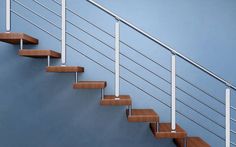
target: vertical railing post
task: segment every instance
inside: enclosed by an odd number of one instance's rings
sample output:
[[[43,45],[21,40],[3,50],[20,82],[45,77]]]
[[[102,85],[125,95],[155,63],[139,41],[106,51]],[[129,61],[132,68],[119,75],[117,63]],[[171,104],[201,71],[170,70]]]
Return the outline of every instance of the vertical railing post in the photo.
[[[230,94],[231,96],[230,88],[228,87],[226,88],[225,101],[225,114],[226,112],[225,116],[226,114],[225,121],[225,139],[226,147],[230,147],[230,141],[231,143],[230,138],[230,117],[231,119],[230,114]]]
[[[172,132],[176,132],[176,55],[172,53],[171,62],[171,69],[172,67],[171,74],[171,126]]]
[[[11,30],[11,0],[6,0],[6,32],[10,32]]]
[[[116,99],[119,99],[120,91],[120,24],[119,20],[116,20],[115,27],[115,93]]]
[[[61,8],[61,14],[62,12],[61,17],[62,15],[61,21],[62,21],[61,23],[62,27],[61,32],[62,30],[61,35],[61,50],[62,48],[61,52],[62,56],[61,58],[62,62],[62,66],[66,66],[66,0],[61,0],[62,5]]]

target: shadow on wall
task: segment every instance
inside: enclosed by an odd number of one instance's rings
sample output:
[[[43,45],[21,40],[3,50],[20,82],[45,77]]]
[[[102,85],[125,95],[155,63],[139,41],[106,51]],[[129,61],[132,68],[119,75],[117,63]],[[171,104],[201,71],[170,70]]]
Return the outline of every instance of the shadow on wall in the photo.
[[[169,140],[161,140],[157,141],[152,135],[147,125],[141,123],[133,124],[127,122],[124,111],[124,108],[120,107],[115,108],[111,107],[99,107],[99,91],[93,90],[72,90],[72,84],[74,79],[73,74],[65,74],[45,73],[46,60],[42,59],[34,59],[17,56],[17,47],[1,43],[0,58],[1,67],[0,74],[0,87],[1,91],[0,104],[0,145],[6,147],[24,147],[29,146],[48,147],[55,146],[59,147],[70,146],[101,146],[105,147],[116,146],[135,146],[142,147],[146,146],[153,147],[155,146],[170,147],[175,145]]]

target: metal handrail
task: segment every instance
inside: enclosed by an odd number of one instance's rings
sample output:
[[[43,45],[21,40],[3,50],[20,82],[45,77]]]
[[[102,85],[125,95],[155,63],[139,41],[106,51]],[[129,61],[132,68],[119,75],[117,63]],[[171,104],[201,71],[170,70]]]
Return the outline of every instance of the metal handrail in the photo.
[[[66,20],[67,22],[83,32],[88,35],[105,45],[110,48],[114,50],[114,47],[111,46],[101,40],[97,37],[93,35],[76,25],[70,21],[68,20]],[[179,90],[191,97],[198,101],[200,103],[204,105],[214,111],[221,115],[221,116],[225,117],[225,115],[211,107],[201,101],[200,101],[195,97],[192,95],[191,95],[182,89],[178,87],[175,87]],[[138,63],[133,60],[124,54],[121,53],[121,55],[122,55],[135,63],[145,69],[161,79],[169,84],[172,84],[169,81],[163,78],[150,70]],[[47,10],[51,12],[59,17],[62,17],[56,13],[40,3],[36,0],[34,0],[35,2]],[[47,19],[42,17],[39,14],[35,14],[38,16],[42,18],[46,21],[48,21]],[[168,92],[164,91],[163,92],[165,93],[169,95],[171,95]],[[111,35],[114,39],[114,36],[110,34],[108,35]],[[164,68],[167,70],[170,72],[169,69]],[[85,43],[80,40],[79,41],[83,43]],[[59,27],[55,25],[55,27],[56,27],[58,28]],[[106,54],[105,56],[107,57]],[[110,59],[109,56],[108,58]],[[188,80],[187,82],[189,83]],[[162,91],[161,88],[160,90]],[[56,2],[55,0],[54,2]],[[78,39],[77,37],[76,39]],[[91,47],[90,45],[89,47]],[[183,80],[185,80],[184,78]]]
[[[76,25],[70,21],[68,20],[66,20],[67,22],[83,32],[88,35],[100,42],[106,46],[114,50],[115,48],[106,43],[97,37],[91,34],[85,30]],[[135,63],[145,69],[161,79],[169,84],[172,84],[169,81],[163,78],[150,70],[136,62],[130,58],[126,56],[127,55],[121,53],[121,55],[122,55]],[[176,87],[176,88],[189,96],[193,98],[202,104],[206,106],[206,104],[199,100],[195,97],[191,95],[182,89],[178,87]],[[35,2],[43,7],[53,13],[59,17],[61,16],[59,15],[53,11],[47,8],[43,5],[37,1],[35,0],[34,0]],[[190,84],[198,89],[200,89],[201,88],[197,87],[188,81],[186,80],[182,77],[178,75],[176,76],[181,79]],[[221,112],[217,111],[213,108],[207,105],[207,107],[211,109],[224,117],[226,117]],[[71,12],[79,17],[82,17],[77,14],[73,12],[70,9],[66,8]],[[209,96],[212,97],[216,100],[222,104],[224,104],[223,103],[213,96]],[[105,33],[114,38],[115,38],[114,36],[107,32]],[[130,47],[131,46],[125,43],[123,44],[127,45],[129,48],[134,49],[132,48],[134,47]],[[161,67],[170,72],[170,70],[162,66]],[[55,2],[58,4],[60,4],[57,1],[53,0]],[[88,22],[88,20],[84,20],[87,22]],[[124,42],[122,40],[121,43],[123,43]],[[137,51],[137,49],[135,49],[133,50]],[[92,24],[93,26],[95,25],[93,24]],[[101,28],[98,29],[101,30]],[[103,32],[105,31],[103,30],[102,30]],[[147,57],[146,57],[146,58],[150,59]],[[203,91],[202,88],[201,91]],[[205,90],[204,93],[206,93]],[[98,27],[97,25],[96,28]],[[83,19],[85,19],[84,17]],[[89,23],[91,23],[90,21]],[[164,93],[166,93],[165,91]]]
[[[68,11],[77,16],[89,24],[94,27],[111,37],[115,38],[112,34],[101,28],[90,21],[83,17],[77,13],[76,13],[71,10],[72,9],[66,8]],[[216,97],[195,85],[182,77],[180,75],[176,74],[176,76],[185,82],[189,84],[198,90],[202,92],[210,97],[214,99],[218,102],[222,104],[224,104],[224,102],[223,102]],[[129,48],[133,50],[157,65],[166,70],[169,72],[171,72],[171,70],[170,70],[164,66],[150,58],[139,51],[133,47],[131,46],[127,43],[121,40],[120,41],[120,42]],[[111,48],[115,49],[109,45],[106,43],[105,43],[96,37],[92,36],[87,32],[79,27],[72,24],[74,26],[81,30],[83,32],[94,38],[99,41],[105,45],[110,48]],[[61,17],[60,15],[53,11],[49,9],[44,5],[43,5],[36,0],[32,0],[34,1],[38,4],[45,8],[47,10],[51,12],[59,17]],[[51,0],[54,2],[59,5],[61,5],[60,3],[55,0]],[[166,80],[160,77],[158,77],[164,80],[164,81]],[[70,21],[67,22],[71,23]],[[150,71],[149,69],[148,71]]]
[[[220,136],[217,135],[204,127],[203,126],[199,124],[194,121],[194,123],[195,123],[200,126],[214,134],[218,137]],[[36,25],[37,28],[41,29],[42,31],[46,31],[47,34],[48,32],[47,31]],[[51,34],[48,35],[50,35],[56,39],[60,41],[60,39]],[[29,21],[25,18],[23,18],[23,20],[24,19],[30,23],[34,25],[35,25],[34,23]],[[14,14],[15,13],[17,15],[19,14],[17,13],[12,10]],[[178,112],[179,114],[184,116],[185,118],[186,116]],[[193,120],[187,117],[189,119],[192,121],[193,121]],[[234,133],[232,130],[230,131],[233,133]],[[21,17],[22,19],[22,17],[23,16],[18,16]],[[104,67],[104,68],[108,70],[108,69]],[[126,81],[126,80],[122,78],[122,79]],[[220,137],[222,140],[223,138]],[[96,63],[98,64],[97,61]],[[101,66],[100,63],[99,65]],[[131,84],[130,81],[129,83]],[[45,19],[44,17],[43,19]],[[76,51],[78,51],[77,49]],[[146,91],[145,93],[147,93]],[[231,143],[232,145],[232,142]]]
[[[228,82],[222,78],[218,76],[206,68],[199,64],[187,57],[178,52],[174,49],[161,41],[158,39],[152,36],[146,32],[139,28],[134,25],[116,14],[107,9],[101,5],[91,0],[86,0],[95,6],[99,8],[108,14],[112,16],[118,20],[122,22],[135,30],[153,41],[157,43],[169,51],[183,59],[196,67],[214,78],[228,86],[235,90],[236,90],[236,86]]]
[[[235,131],[234,130],[230,130],[230,132],[235,134]],[[51,23],[53,25],[57,27],[54,23]],[[231,108],[235,110],[235,108],[231,106]],[[236,120],[231,118],[232,121],[235,121]],[[229,142],[234,145],[234,143],[233,142]],[[38,16],[44,19],[46,19],[40,16]],[[84,32],[89,34],[88,32]],[[83,29],[82,31],[84,31]],[[68,32],[66,32],[67,34]],[[71,35],[70,33],[69,35]],[[97,38],[95,38],[96,40]],[[66,45],[68,45],[67,43]],[[33,1],[36,1],[36,0]],[[81,29],[81,28],[78,28]],[[35,13],[34,13],[35,14]],[[30,22],[31,23],[31,22]],[[50,22],[49,22],[50,23]],[[70,23],[70,22],[69,23]],[[73,25],[73,24],[72,24]],[[59,28],[59,27],[58,27]],[[100,40],[101,41],[101,40]],[[229,86],[229,85],[228,85]],[[190,107],[191,108],[191,107]],[[182,114],[181,115],[182,115]],[[219,137],[219,136],[218,136]],[[222,138],[221,138],[222,139]]]
[[[66,21],[83,32],[97,40],[108,47],[112,49],[115,49],[98,38],[89,33],[81,28],[77,26],[71,22],[67,20]],[[216,112],[224,117],[225,117],[225,115],[221,113],[218,111],[217,111],[213,108],[198,100],[197,99],[197,98],[191,95],[185,91],[178,87],[176,87],[176,88],[189,96],[193,98],[202,104],[206,106]],[[49,9],[45,6],[40,3],[36,0],[34,0],[35,2],[44,8],[51,12],[59,17],[61,16],[59,15],[53,11]],[[137,63],[125,55],[121,53],[121,55],[125,56],[127,58],[140,66],[144,68],[150,72],[151,72],[150,70]],[[163,78],[158,75],[154,74],[157,76],[169,84],[170,84],[170,82]],[[78,40],[89,47],[95,49],[89,45],[81,40]],[[165,93],[169,95],[169,93],[166,93],[168,92],[161,90],[163,89],[157,88],[160,90]],[[114,38],[115,37],[107,32],[105,32],[105,33]],[[35,14],[37,15],[47,21],[48,21],[47,19],[40,16],[41,15]],[[81,18],[84,20],[89,23],[92,23],[85,19],[85,18]],[[236,120],[232,118],[231,117],[231,121],[236,122]],[[57,1],[53,0],[55,2],[58,4],[60,4]],[[100,27],[99,30],[104,31]],[[178,77],[180,78],[185,81],[186,80],[181,78],[183,77]],[[75,14],[75,13],[70,10],[68,11],[70,11]],[[76,15],[80,17],[82,17],[77,14]],[[189,84],[193,84],[191,83],[190,83],[187,81]],[[103,54],[103,55],[107,57],[107,56]],[[154,84],[149,83],[152,85]],[[233,132],[234,134],[234,131],[230,131]],[[95,25],[93,24],[92,24],[93,26]],[[194,85],[193,85],[194,87],[196,86]],[[167,70],[169,71],[168,68]],[[56,25],[55,27],[57,27]],[[77,37],[76,39],[78,39]],[[97,26],[96,27],[97,29]]]

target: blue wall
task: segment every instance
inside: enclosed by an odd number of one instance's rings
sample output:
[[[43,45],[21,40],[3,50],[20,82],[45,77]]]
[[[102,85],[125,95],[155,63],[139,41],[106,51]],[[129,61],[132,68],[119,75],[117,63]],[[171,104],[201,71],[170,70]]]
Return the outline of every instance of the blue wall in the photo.
[[[99,90],[72,90],[72,84],[74,79],[73,74],[45,73],[46,60],[23,58],[17,55],[18,46],[9,45],[4,43],[0,43],[0,61],[1,65],[0,74],[0,87],[1,91],[0,104],[0,146],[8,147],[77,146],[101,146],[105,147],[116,146],[135,146],[139,147],[148,146],[170,147],[174,145],[171,140],[156,140],[151,133],[147,124],[137,123],[128,123],[124,113],[125,107],[99,107]],[[236,62],[234,57],[236,44],[236,22],[235,18],[236,10],[236,4],[235,0],[222,1],[218,0],[198,1],[191,0],[187,1],[153,0],[131,0],[127,1],[123,0],[116,1],[102,0],[96,1],[173,47],[180,52],[231,82],[236,84],[236,71],[233,67]],[[131,95],[134,108],[153,108],[159,113],[162,122],[170,122],[170,84],[170,73],[153,62],[158,62],[170,70],[170,53],[123,24],[121,24],[121,39],[137,49],[142,55],[124,45],[121,45],[121,86],[121,93]],[[190,135],[199,136],[215,147],[223,147],[224,141],[219,138],[224,138],[224,117],[220,114],[224,114],[224,105],[180,79],[177,77],[177,96],[178,100],[177,105],[178,110],[177,121]],[[30,48],[52,49],[60,52],[60,16],[60,6],[51,0],[38,0],[34,1],[22,0],[12,0],[12,32],[24,32],[40,39],[40,44],[36,46],[26,46]],[[67,27],[67,61],[68,65],[79,65],[85,67],[85,73],[80,75],[80,80],[108,80],[108,87],[105,94],[114,94],[114,51],[110,48],[86,34],[68,22]],[[224,103],[224,92],[225,86],[214,79],[178,58],[177,63],[177,74],[198,86],[217,98]],[[114,35],[114,19],[84,0],[70,0],[67,7],[110,33]],[[98,30],[67,10],[67,19],[77,26],[91,33],[113,47],[114,43],[113,38]],[[5,1],[0,1],[0,31],[5,32]],[[235,107],[235,91],[232,95],[232,103]],[[42,5],[57,13],[57,15],[45,9]],[[60,64],[60,60],[54,60],[52,64]],[[232,122],[232,129],[235,130],[235,123]],[[236,112],[232,110],[232,117]],[[85,45],[80,40],[90,46]],[[235,138],[234,133],[231,138]],[[30,9],[28,11],[24,6]],[[51,22],[46,21],[45,18]]]

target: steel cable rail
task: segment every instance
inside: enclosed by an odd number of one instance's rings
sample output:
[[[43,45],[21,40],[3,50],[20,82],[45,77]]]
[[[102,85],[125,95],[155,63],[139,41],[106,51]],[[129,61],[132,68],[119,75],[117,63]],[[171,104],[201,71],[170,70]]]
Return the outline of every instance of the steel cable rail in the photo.
[[[122,22],[128,26],[135,30],[141,34],[145,36],[151,40],[155,42],[169,51],[174,54],[178,56],[196,67],[214,78],[226,85],[230,87],[236,91],[236,86],[228,82],[222,78],[218,76],[211,71],[207,69],[201,65],[195,62],[189,58],[185,56],[178,52],[174,49],[162,42],[158,39],[152,36],[141,29],[132,24],[126,20],[115,14],[99,4],[91,0],[86,0],[98,8],[102,10],[108,14],[112,16],[116,19]]]
[[[193,98],[197,101],[203,105],[207,107],[224,117],[224,116],[225,115],[218,111],[206,104],[202,102],[195,97],[178,87],[176,88],[180,90],[180,91]],[[121,66],[133,74],[137,76],[143,80],[147,82],[151,85],[163,92],[169,96],[172,96],[169,93],[158,87],[152,83],[143,78],[127,68],[123,66]],[[71,22],[70,21],[66,21],[68,22],[75,27],[79,29],[85,33],[89,35],[102,43],[106,45],[110,48],[114,50],[114,48],[108,45],[96,37],[82,29]],[[170,82],[156,74],[140,64],[136,62],[132,59],[121,53],[121,55],[125,56],[127,58],[133,62],[137,64],[147,70],[160,78],[169,84],[171,84]],[[188,107],[192,109],[204,117],[220,126],[223,128],[225,127],[216,122],[210,118],[201,113],[195,109],[194,109],[186,104],[182,101],[179,100],[181,103]],[[48,22],[56,27],[60,29],[57,25],[51,22],[45,18],[29,9],[27,7],[20,3],[15,0],[13,1],[15,1],[26,9],[32,12],[36,15]],[[111,58],[100,52],[83,41],[74,36],[75,35],[69,34],[70,35],[77,40],[81,42],[87,46],[94,49],[95,50],[99,53],[101,54],[110,60],[114,62]],[[40,4],[39,2],[36,3]],[[51,12],[53,12],[52,10]]]
[[[61,28],[57,26],[57,25],[43,17],[37,13],[36,13],[28,8],[18,1],[16,0],[12,0],[19,4],[26,9],[38,16],[45,20],[52,25],[58,28],[58,29],[62,29]],[[72,23],[73,22],[68,21],[70,24],[76,27],[85,33],[89,35],[97,40],[110,48],[114,49],[114,48],[104,42],[96,37],[87,32],[81,28]],[[183,80],[189,84],[191,84],[193,86],[206,94],[211,97],[217,99],[217,98],[209,94],[203,90],[196,86],[191,83],[182,77],[180,76],[178,76],[179,78]],[[159,76],[158,77],[167,82],[170,84],[170,82]],[[161,67],[162,67],[170,72],[170,70],[165,67],[161,65]],[[58,16],[61,16],[59,15],[58,14],[54,12],[49,9],[47,10],[49,10]],[[47,8],[35,0],[34,1],[36,2],[45,8]],[[215,111],[223,116],[225,115],[215,110],[213,111]],[[185,93],[189,95],[190,96],[189,94],[185,92],[180,89],[178,89]],[[108,33],[108,34],[114,38],[114,36]],[[232,105],[231,108],[235,110],[235,109]],[[131,48],[134,48],[132,47],[131,47],[127,44],[125,44]],[[223,104],[223,102],[219,101],[217,102],[219,102]],[[209,105],[208,107],[213,110]],[[233,118],[232,120],[235,122],[235,121]],[[55,0],[52,1],[56,2]],[[204,104],[201,102],[200,102],[200,103]],[[135,63],[137,63],[136,61]],[[149,69],[148,71],[150,71]],[[191,97],[193,97],[192,95]],[[158,64],[159,66],[159,63]]]
[[[230,147],[231,141],[231,111],[231,89],[236,91],[236,87],[234,85],[220,77],[211,71],[199,64],[187,57],[177,51],[173,48],[166,44],[162,42],[158,39],[152,36],[143,30],[132,24],[126,20],[115,14],[101,5],[97,3],[92,0],[86,0],[106,13],[111,16],[116,20],[115,23],[115,44],[116,49],[115,53],[116,57],[115,67],[116,71],[115,76],[115,81],[117,85],[115,85],[116,91],[118,90],[119,91],[119,84],[118,80],[120,75],[119,70],[119,60],[120,44],[119,46],[120,40],[120,23],[122,23],[128,26],[139,33],[153,41],[158,44],[171,53],[171,130],[174,131],[176,130],[176,56],[179,57],[197,68],[206,73],[217,80],[222,83],[226,85],[225,92],[225,145],[226,147]]]
[[[170,94],[168,92],[164,91],[160,88],[155,85],[144,79],[140,76],[136,74],[127,68],[123,66],[121,66],[130,72],[134,74],[143,80],[147,82],[153,86],[157,88],[166,94],[170,96]],[[47,20],[47,19],[36,13],[31,10],[28,9],[27,7],[20,3],[15,0],[18,4],[22,6],[26,9],[30,11],[34,14],[38,16],[51,24],[60,29],[60,27],[59,27],[55,24]],[[95,50],[107,58],[114,62],[112,59],[102,53],[98,51],[94,48],[89,45],[76,37],[71,34],[68,35],[70,35],[79,41],[86,45],[94,50]],[[191,109],[195,111],[204,117],[220,126],[224,128],[223,126],[217,123],[211,119],[208,118],[210,117],[207,117],[198,111],[196,110],[179,100],[180,102]],[[71,22],[69,20],[68,22],[82,31],[87,34],[104,44],[106,45],[108,44],[106,44],[102,41],[100,40],[96,37],[90,34],[84,30],[80,28]],[[185,91],[184,91],[181,89],[177,87],[180,90],[189,96],[197,100],[197,98],[196,98]],[[201,103],[207,107],[208,107],[213,110],[217,112],[223,116],[223,114],[219,112],[205,104],[200,101],[199,102]],[[137,64],[136,62],[123,54],[123,56],[124,56],[132,61]],[[44,7],[45,8],[47,8],[35,0],[34,1],[38,4]],[[162,80],[164,80],[170,84],[170,82],[164,79]],[[109,46],[107,47],[109,47],[113,49],[114,49],[113,47]],[[143,67],[142,65],[138,64],[139,66]],[[231,132],[235,134],[234,130],[233,132],[232,130]],[[158,75],[155,76],[159,76],[157,77],[162,78]],[[56,14],[55,12],[51,11],[52,12],[55,14]],[[235,121],[234,119],[231,120]]]
[[[216,97],[203,90],[185,79],[182,77],[178,75],[177,76],[177,77],[184,81],[192,86],[210,97],[215,99],[217,101],[222,104],[225,104],[222,102]],[[74,12],[68,8],[66,9],[72,13],[88,23],[106,34],[114,38],[114,36],[108,32],[102,29],[96,25],[86,19],[78,14]],[[111,46],[106,43],[98,38],[89,33],[83,29],[77,26],[71,22],[70,21],[66,21],[83,32],[97,40],[105,45],[110,48],[114,49],[115,48]],[[170,72],[171,72],[170,70],[157,62],[151,59],[142,53],[140,52],[136,49],[132,47],[126,43],[122,41],[120,42],[122,43],[133,50],[137,52],[149,60],[157,64],[164,69]],[[124,56],[135,63],[152,73],[164,81],[170,84],[170,82],[156,74],[150,70],[136,62],[132,59],[121,53]],[[176,88],[178,89],[186,94],[191,97],[195,99],[199,102],[204,105],[206,105],[206,104],[200,101],[195,97],[191,95],[178,87]],[[45,6],[38,2],[39,1],[33,0],[37,3],[43,7],[47,10],[53,13],[59,17],[61,16],[59,15],[53,11],[49,9]],[[51,0],[54,2],[59,5],[61,5],[60,3],[55,0]],[[220,112],[219,112],[214,109],[214,111],[215,111],[221,115],[224,116],[226,116]],[[231,118],[232,121],[236,122],[235,119]],[[232,105],[231,108],[232,109],[236,110],[235,109]],[[207,105],[211,110],[213,108]]]
[[[28,19],[22,16],[18,13],[13,10],[11,11],[17,16],[23,19],[29,23],[33,25],[44,32],[48,34],[52,37],[58,40],[59,41],[60,41],[62,40],[52,34],[45,30],[39,26],[35,24],[31,21],[27,20]],[[200,124],[191,118],[190,118],[184,114],[178,111],[177,112],[177,113],[193,122],[197,125],[211,133],[222,140],[224,140],[224,138],[218,135],[204,126]],[[155,99],[169,108],[171,107],[167,104],[163,102],[154,96],[150,94],[141,88],[124,78],[122,77],[121,77],[123,80],[132,85],[146,94]],[[88,59],[92,61],[102,67],[108,71],[109,71],[114,74],[115,73],[111,70],[107,68],[101,64],[89,57],[83,53],[81,52],[77,49],[68,44],[66,45],[68,46],[82,55]],[[231,142],[232,145],[235,145],[233,144],[235,143]]]
[[[194,96],[190,94],[184,90],[177,86],[176,87],[177,89],[189,96],[193,98],[200,103],[205,106],[209,108],[217,113],[223,117],[225,117],[225,115],[224,114],[220,112],[208,105],[199,100]],[[136,64],[153,74],[164,81],[169,84],[172,84],[169,81],[155,73],[142,65],[138,63],[126,55],[122,53],[119,53]],[[103,44],[110,48],[114,50],[114,48],[108,45],[96,37],[89,33],[79,27],[76,26],[70,22],[69,23],[77,28],[88,35],[92,37]],[[164,91],[159,88],[158,89],[167,94],[168,94],[169,97],[171,95],[165,91]],[[101,54],[109,59],[111,59],[111,58],[100,52]],[[131,72],[134,74],[134,72],[130,71]],[[78,41],[82,42],[81,40]],[[79,39],[77,38],[76,38],[77,40]],[[113,62],[115,61],[113,60],[112,60]],[[83,43],[85,44],[84,41]],[[128,70],[127,67],[126,69]],[[153,85],[152,83],[151,85]]]
[[[59,29],[61,28],[59,27],[53,23],[52,24],[49,20],[48,22],[53,25]],[[32,10],[31,12],[32,12],[36,15],[42,18],[42,19],[46,19],[44,18],[36,13],[35,14]],[[46,31],[47,33],[52,36],[52,34],[49,34],[50,33]],[[101,42],[102,41],[97,39],[99,38],[94,38],[96,39]],[[85,31],[83,30],[81,30],[81,28],[77,28],[80,29],[81,31]],[[61,40],[59,39],[56,37],[57,40]],[[234,133],[236,132],[232,131],[230,131]],[[236,109],[234,107],[231,108]],[[29,8],[28,10],[30,11]],[[15,11],[14,13],[16,14]],[[87,33],[89,34],[88,31]],[[69,35],[71,35],[70,33]],[[95,37],[94,35],[93,37]],[[34,1],[35,1],[36,0],[34,0]],[[23,5],[23,7],[24,7],[24,6]],[[26,8],[26,7],[25,6],[25,8]],[[28,20],[28,22],[29,22],[29,21]],[[70,22],[69,21],[69,23],[70,23]],[[72,23],[72,25],[73,25],[73,24]],[[41,28],[41,30],[42,30],[42,29]],[[45,30],[44,29],[44,31],[45,31]],[[86,31],[85,32],[86,34]],[[67,31],[67,33],[68,33],[68,32]],[[91,34],[90,33],[90,35],[91,35]],[[80,41],[81,43],[81,40]],[[103,43],[104,43],[104,42],[103,41]],[[114,49],[114,48],[113,47],[113,49]],[[136,63],[136,62],[135,61],[135,63]],[[124,68],[125,68],[125,67],[124,66]],[[127,68],[126,67],[126,69],[127,69]],[[190,106],[190,108],[191,108],[191,107]],[[234,119],[234,121],[235,121],[235,120]]]
[[[104,56],[110,60],[114,62],[115,61],[111,59],[111,58],[100,52],[83,41],[79,39],[73,35],[67,32],[67,34],[68,34],[77,40],[81,42],[90,48],[91,48]],[[127,70],[133,74],[137,76],[143,80],[147,82],[156,88],[157,88],[169,96],[171,95],[169,93],[165,91],[153,84],[143,78],[130,70],[127,68],[123,66],[122,67]],[[201,115],[214,123],[215,123],[223,128],[225,127],[221,125],[214,121],[210,118],[206,116],[200,112],[195,109],[194,109],[191,107],[190,107],[182,101],[179,100],[182,104],[188,107]],[[190,96],[196,99],[197,101],[197,99],[186,92],[182,90],[179,88],[181,91]],[[212,109],[211,107],[207,106],[208,107]],[[39,14],[38,16],[40,17]]]
[[[220,100],[216,97],[202,89],[185,79],[179,75],[177,74],[176,76],[185,82],[189,84],[200,91],[212,98],[213,98],[220,103],[224,105],[226,104]],[[77,16],[88,23],[104,33],[113,38],[115,38],[112,34],[101,28],[90,21],[86,19],[80,15],[72,11],[71,9],[67,8],[66,8],[68,11]],[[131,49],[138,53],[152,62],[158,65],[164,69],[170,72],[172,72],[169,69],[152,59],[142,53],[136,49],[125,42],[121,40],[120,42]],[[38,1],[34,0],[36,2],[43,7],[53,13],[59,17],[62,17],[53,11],[49,9],[45,6],[39,3]],[[59,5],[61,5],[60,3],[55,0],[51,0],[54,2]],[[109,45],[108,45],[109,47],[111,46]]]
[[[165,82],[169,84],[171,84],[171,82],[160,76],[154,72],[142,65],[138,63],[126,55],[122,53],[119,53],[131,61],[138,65],[146,70],[159,78]],[[224,117],[225,117],[225,115],[217,110],[206,104],[199,100],[194,96],[190,94],[184,90],[177,86],[176,87],[177,89],[189,96],[193,98],[197,101],[203,105],[204,105],[217,113]],[[114,47],[112,47],[95,36],[91,34],[83,29],[77,26],[69,21],[67,22],[69,23],[86,34],[95,39],[98,41],[111,49],[115,50]]]

